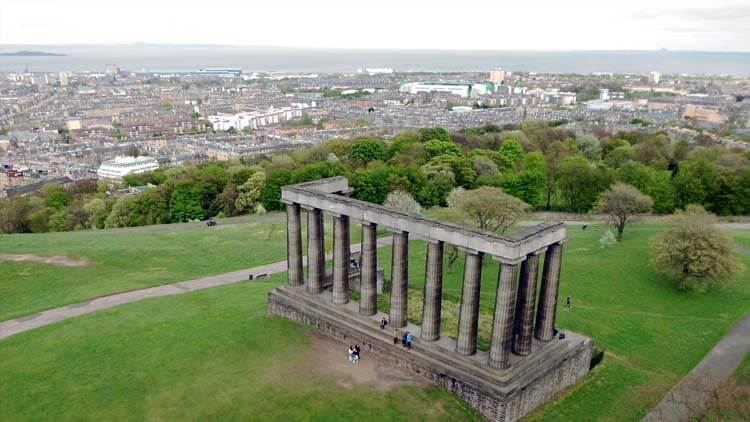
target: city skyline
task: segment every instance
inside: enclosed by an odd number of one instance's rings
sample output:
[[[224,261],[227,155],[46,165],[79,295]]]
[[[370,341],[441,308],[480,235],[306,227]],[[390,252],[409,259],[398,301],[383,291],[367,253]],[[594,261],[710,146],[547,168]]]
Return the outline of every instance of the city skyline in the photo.
[[[196,1],[151,1],[146,9],[142,0],[127,2],[111,1],[106,9],[89,0],[79,0],[67,2],[0,0],[0,45],[130,44],[134,43],[289,47],[323,49],[486,50],[637,50],[722,51],[750,52],[750,6],[736,0],[725,0],[708,5],[697,1],[665,1],[654,7],[650,1],[634,0],[619,7],[589,0],[577,0],[563,4],[546,0],[494,3],[477,0],[468,0],[457,6],[449,2],[428,2],[420,0],[405,2],[388,0],[384,2],[327,0],[313,3],[293,0],[245,2],[224,0],[207,3]],[[113,25],[113,20],[138,25]]]

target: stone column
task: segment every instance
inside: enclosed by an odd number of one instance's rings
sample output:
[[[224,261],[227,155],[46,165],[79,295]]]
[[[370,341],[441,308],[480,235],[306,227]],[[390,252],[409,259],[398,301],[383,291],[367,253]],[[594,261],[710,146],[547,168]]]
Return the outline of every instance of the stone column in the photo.
[[[377,291],[376,282],[377,260],[377,242],[376,231],[377,225],[373,223],[362,222],[362,231],[361,256],[362,259],[360,283],[360,297],[359,312],[363,315],[374,315],[377,311]]]
[[[308,220],[307,227],[308,246],[307,257],[308,276],[307,283],[307,291],[312,294],[318,294],[322,292],[325,275],[325,258],[324,235],[324,225],[323,214],[320,209],[312,208],[308,208],[307,213]]]
[[[504,369],[510,367],[510,358],[512,345],[513,323],[516,294],[516,281],[519,264],[502,263],[498,278],[495,307],[493,321],[492,333],[489,357],[489,365],[493,367]]]
[[[521,265],[514,321],[513,336],[513,352],[523,356],[528,355],[531,351],[536,293],[539,255],[540,251],[527,255],[527,258]]]
[[[539,301],[537,308],[535,330],[534,334],[537,339],[544,341],[550,341],[554,336],[554,331],[560,272],[561,271],[562,243],[558,243],[549,246],[545,255]]]
[[[296,203],[286,203],[287,219],[287,253],[288,275],[288,284],[291,286],[299,286],[303,284],[304,280],[302,256],[302,245],[301,228],[300,205]]]
[[[408,282],[408,232],[393,232],[392,262],[392,285],[390,299],[390,325],[395,328],[400,328],[406,326],[407,322]]]
[[[333,234],[334,238],[333,269],[333,283],[332,302],[335,304],[343,304],[348,303],[348,287],[350,259],[349,217],[345,215],[332,217],[334,221]]]
[[[427,257],[423,304],[423,311],[421,331],[421,339],[428,341],[434,341],[440,338],[441,312],[442,284],[443,242],[436,242],[428,241],[427,246]]]
[[[479,252],[466,252],[464,270],[461,304],[460,309],[458,335],[456,346],[456,352],[466,355],[473,355],[476,351],[476,343],[478,328],[479,305],[481,281],[481,273],[483,258],[483,253]]]

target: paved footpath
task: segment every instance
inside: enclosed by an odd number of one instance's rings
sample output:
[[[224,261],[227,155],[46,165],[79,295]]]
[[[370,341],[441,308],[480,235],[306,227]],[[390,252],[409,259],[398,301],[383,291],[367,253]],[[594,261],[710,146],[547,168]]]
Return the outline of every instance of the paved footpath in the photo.
[[[186,281],[178,282],[142,289],[113,294],[82,302],[48,310],[0,322],[0,339],[73,317],[124,304],[135,302],[147,298],[179,294],[248,280],[248,275],[273,274],[287,271],[287,265],[286,260],[245,269]],[[391,236],[385,236],[377,239],[378,247],[389,246],[392,242]],[[351,244],[351,252],[360,252],[360,243]],[[332,259],[332,255],[328,253],[327,260]],[[306,257],[303,257],[303,265],[306,265]]]
[[[668,421],[690,421],[694,412],[704,409],[710,399],[710,394],[724,381],[731,376],[743,358],[750,350],[750,312],[747,312],[730,330],[696,367],[691,370],[684,378],[669,391],[658,405],[642,419],[647,422]]]

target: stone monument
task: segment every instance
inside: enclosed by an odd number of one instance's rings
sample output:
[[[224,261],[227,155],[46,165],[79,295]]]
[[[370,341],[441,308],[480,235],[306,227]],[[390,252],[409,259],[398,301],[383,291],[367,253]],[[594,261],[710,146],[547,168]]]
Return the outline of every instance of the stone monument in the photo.
[[[588,373],[591,356],[592,340],[567,330],[561,337],[554,328],[563,245],[567,238],[564,223],[543,223],[511,236],[503,236],[401,212],[350,198],[347,178],[335,177],[282,188],[282,201],[286,204],[288,228],[288,282],[269,293],[268,313],[311,325],[328,335],[348,343],[359,343],[362,348],[444,386],[492,421],[512,421],[520,418]],[[441,307],[444,246],[447,242],[466,252],[458,333],[441,332]],[[407,322],[409,238],[428,242],[421,326]],[[500,262],[489,352],[477,350],[477,341],[482,264],[487,257]],[[377,245],[376,230],[379,225],[392,232],[392,282],[389,314],[377,311]],[[358,303],[349,300],[350,243],[349,228],[351,218],[362,224],[361,258],[359,284],[360,299]],[[326,289],[323,212],[333,216],[333,271],[331,289]],[[410,351],[394,344],[394,329],[408,330],[416,336]],[[301,208],[307,212],[307,278],[303,270]],[[378,324],[384,315],[389,321],[388,329],[380,330]],[[541,275],[538,302],[536,293],[539,271]]]

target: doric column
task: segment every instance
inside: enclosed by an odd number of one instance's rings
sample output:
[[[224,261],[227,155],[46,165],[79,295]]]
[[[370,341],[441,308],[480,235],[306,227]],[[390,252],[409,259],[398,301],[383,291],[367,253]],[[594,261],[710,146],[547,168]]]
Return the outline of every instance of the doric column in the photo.
[[[490,348],[489,361],[490,366],[504,369],[510,367],[510,359],[512,344],[513,321],[516,296],[516,281],[519,264],[502,263],[498,278]]]
[[[423,313],[421,331],[421,339],[428,341],[436,341],[440,336],[441,310],[442,286],[442,282],[443,246],[443,242],[438,241],[436,242],[428,241],[427,246],[427,257],[423,304]]]
[[[373,223],[362,222],[362,231],[361,256],[362,259],[360,283],[360,299],[359,312],[363,315],[374,315],[377,311],[377,297],[376,282],[377,260],[377,242],[376,231],[377,225]]]
[[[513,352],[523,356],[528,355],[531,351],[536,293],[539,255],[540,251],[527,255],[527,258],[521,265],[514,321],[513,336]]]
[[[537,308],[536,321],[534,334],[537,339],[544,341],[549,341],[554,337],[556,309],[557,303],[562,253],[562,243],[558,243],[549,246],[545,255],[539,301]]]
[[[408,294],[408,232],[393,232],[392,262],[392,285],[390,299],[390,325],[395,328],[400,328],[406,326]]]
[[[479,305],[481,281],[481,274],[483,255],[481,252],[466,252],[464,270],[461,304],[460,309],[458,335],[456,346],[456,352],[466,355],[473,355],[476,351],[476,343],[478,328],[478,323]]]
[[[300,215],[300,205],[296,203],[286,203],[287,217],[287,253],[288,275],[288,284],[291,286],[298,286],[302,285],[304,281],[302,255],[301,218]]]
[[[308,292],[314,294],[318,294],[322,292],[325,275],[325,259],[324,236],[324,225],[323,214],[320,209],[312,208],[307,208],[307,236],[308,240],[307,263],[308,272],[307,287]]]
[[[334,237],[333,276],[333,287],[332,302],[335,304],[344,304],[349,302],[348,293],[350,254],[349,221],[349,217],[345,215],[333,217],[334,224],[333,233]]]

